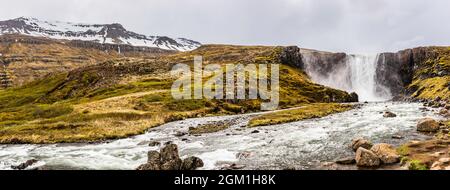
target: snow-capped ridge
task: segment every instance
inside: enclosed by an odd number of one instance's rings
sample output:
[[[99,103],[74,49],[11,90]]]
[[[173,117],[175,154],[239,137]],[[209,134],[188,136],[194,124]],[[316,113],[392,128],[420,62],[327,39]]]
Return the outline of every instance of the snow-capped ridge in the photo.
[[[46,37],[55,39],[74,40],[91,41],[100,43],[119,44],[125,44],[135,46],[155,47],[168,50],[189,51],[198,48],[201,44],[195,41],[183,38],[172,38],[165,36],[149,36],[136,33],[125,29],[120,23],[104,24],[88,24],[67,22],[55,21],[43,21],[35,18],[22,17],[4,21],[0,21],[0,35],[5,34],[19,34],[40,37]]]

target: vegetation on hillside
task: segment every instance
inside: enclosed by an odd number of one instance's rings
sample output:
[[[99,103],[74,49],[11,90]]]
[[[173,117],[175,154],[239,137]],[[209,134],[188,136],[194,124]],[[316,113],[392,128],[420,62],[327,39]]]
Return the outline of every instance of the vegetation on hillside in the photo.
[[[406,89],[411,92],[413,97],[421,99],[426,99],[433,100],[439,97],[439,98],[443,100],[450,101],[450,47],[429,47],[425,49],[425,56],[424,61],[416,63],[416,67],[414,70],[413,82]]]
[[[231,114],[260,111],[261,100],[174,100],[171,96],[169,91],[174,79],[169,74],[171,67],[178,63],[192,64],[195,55],[203,55],[204,64],[251,63],[274,64],[281,64],[277,56],[283,48],[276,47],[250,46],[246,47],[238,46],[208,45],[191,52],[187,52],[164,56],[153,59],[142,59],[132,58],[117,60],[110,60],[103,63],[49,76],[20,87],[7,90],[0,91],[0,143],[48,143],[71,142],[98,141],[120,138],[140,134],[153,127],[172,121],[192,117],[223,114]],[[312,83],[303,71],[284,65],[280,65],[280,108],[290,108],[311,103],[328,102],[345,102],[351,97],[348,93]],[[335,104],[315,104],[317,116],[321,116],[345,109]],[[193,131],[192,133],[202,133],[205,131]],[[295,117],[292,121],[302,118]]]
[[[306,119],[318,118],[337,113],[347,111],[353,109],[355,105],[348,104],[326,103],[315,103],[313,104],[305,104],[305,105],[295,109],[288,110],[270,113],[259,116],[250,120],[248,126],[251,127],[264,126],[269,125],[273,125],[285,123],[294,122]]]

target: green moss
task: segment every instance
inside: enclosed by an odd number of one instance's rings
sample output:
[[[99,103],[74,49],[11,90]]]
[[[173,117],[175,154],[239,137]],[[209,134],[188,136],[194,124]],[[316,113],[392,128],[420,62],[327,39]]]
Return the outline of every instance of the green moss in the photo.
[[[421,62],[416,62],[414,71],[413,76],[413,82],[407,88],[414,98],[433,100],[438,97],[444,100],[450,101],[450,93],[449,88],[450,76],[447,75],[450,71],[450,48],[446,47],[428,47],[424,48],[421,48],[421,50],[427,52],[423,58],[425,59]]]
[[[0,91],[0,110],[5,109],[12,108],[34,103],[41,98],[46,96],[48,92],[60,85],[65,79],[67,75],[65,74],[60,74],[58,75],[53,75],[43,79],[28,84],[21,87],[14,88],[2,91]]]
[[[235,113],[241,113],[243,109],[243,106],[236,105],[234,104],[225,103],[224,102],[223,107],[226,111],[229,111]]]
[[[354,105],[329,103],[330,104],[309,104],[297,109],[283,111],[266,114],[252,119],[247,126],[252,127],[271,125],[286,123],[298,121],[306,119],[317,118],[326,116],[332,114],[347,111],[353,109]]]
[[[411,170],[428,170],[430,169],[426,166],[427,165],[418,160],[411,160],[410,162],[409,160],[409,165],[408,169]]]
[[[69,114],[73,111],[73,108],[71,106],[65,105],[39,105],[34,108],[32,113],[33,118],[37,118],[35,119],[42,118],[46,119],[48,118],[52,118],[64,115]]]
[[[191,111],[201,109],[206,107],[207,101],[205,100],[171,100],[173,101],[166,102],[165,105],[169,110],[178,111]]]
[[[450,81],[450,76],[445,76],[447,77],[436,77],[419,80],[414,81],[409,87],[411,89],[418,89],[411,95],[414,97],[422,99],[426,99],[433,100],[439,97],[444,100],[450,100],[450,92],[448,86],[448,85]]]
[[[403,145],[397,148],[397,153],[402,156],[407,156],[411,153],[410,152],[408,145]]]

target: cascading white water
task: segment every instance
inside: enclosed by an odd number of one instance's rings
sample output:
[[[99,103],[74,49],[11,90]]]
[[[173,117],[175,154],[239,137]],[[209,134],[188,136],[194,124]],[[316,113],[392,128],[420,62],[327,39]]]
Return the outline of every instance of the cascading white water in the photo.
[[[347,55],[343,63],[336,63],[331,59],[322,57],[318,54],[313,55],[311,54],[304,54],[305,69],[313,81],[323,85],[349,92],[357,92],[360,101],[371,101],[369,102],[385,101],[391,99],[391,95],[388,89],[376,82],[376,73],[378,61],[378,55]],[[331,71],[327,72],[320,68],[326,65],[316,65],[319,64],[333,64]]]
[[[345,89],[347,90],[355,92],[359,95],[361,101],[384,101],[390,98],[390,95],[383,93],[379,93],[377,90],[376,73],[378,59],[378,55],[352,55],[348,57],[347,67],[348,66],[351,72],[351,89]]]

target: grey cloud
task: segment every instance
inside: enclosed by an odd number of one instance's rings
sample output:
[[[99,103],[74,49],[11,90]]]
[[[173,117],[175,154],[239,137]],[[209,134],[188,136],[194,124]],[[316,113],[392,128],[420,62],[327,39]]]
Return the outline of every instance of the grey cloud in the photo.
[[[118,22],[123,24],[128,29],[145,34],[165,35],[177,37],[186,37],[206,43],[216,43],[254,45],[298,45],[304,47],[324,50],[348,52],[370,52],[393,51],[423,45],[450,45],[450,26],[446,21],[450,16],[450,1],[444,0],[435,0],[431,1],[423,0],[135,0],[131,1],[121,0],[66,0],[62,1],[54,0],[0,0],[0,4],[8,6],[0,6],[0,19],[4,20],[21,16],[29,16],[44,19],[93,23],[107,23]]]

